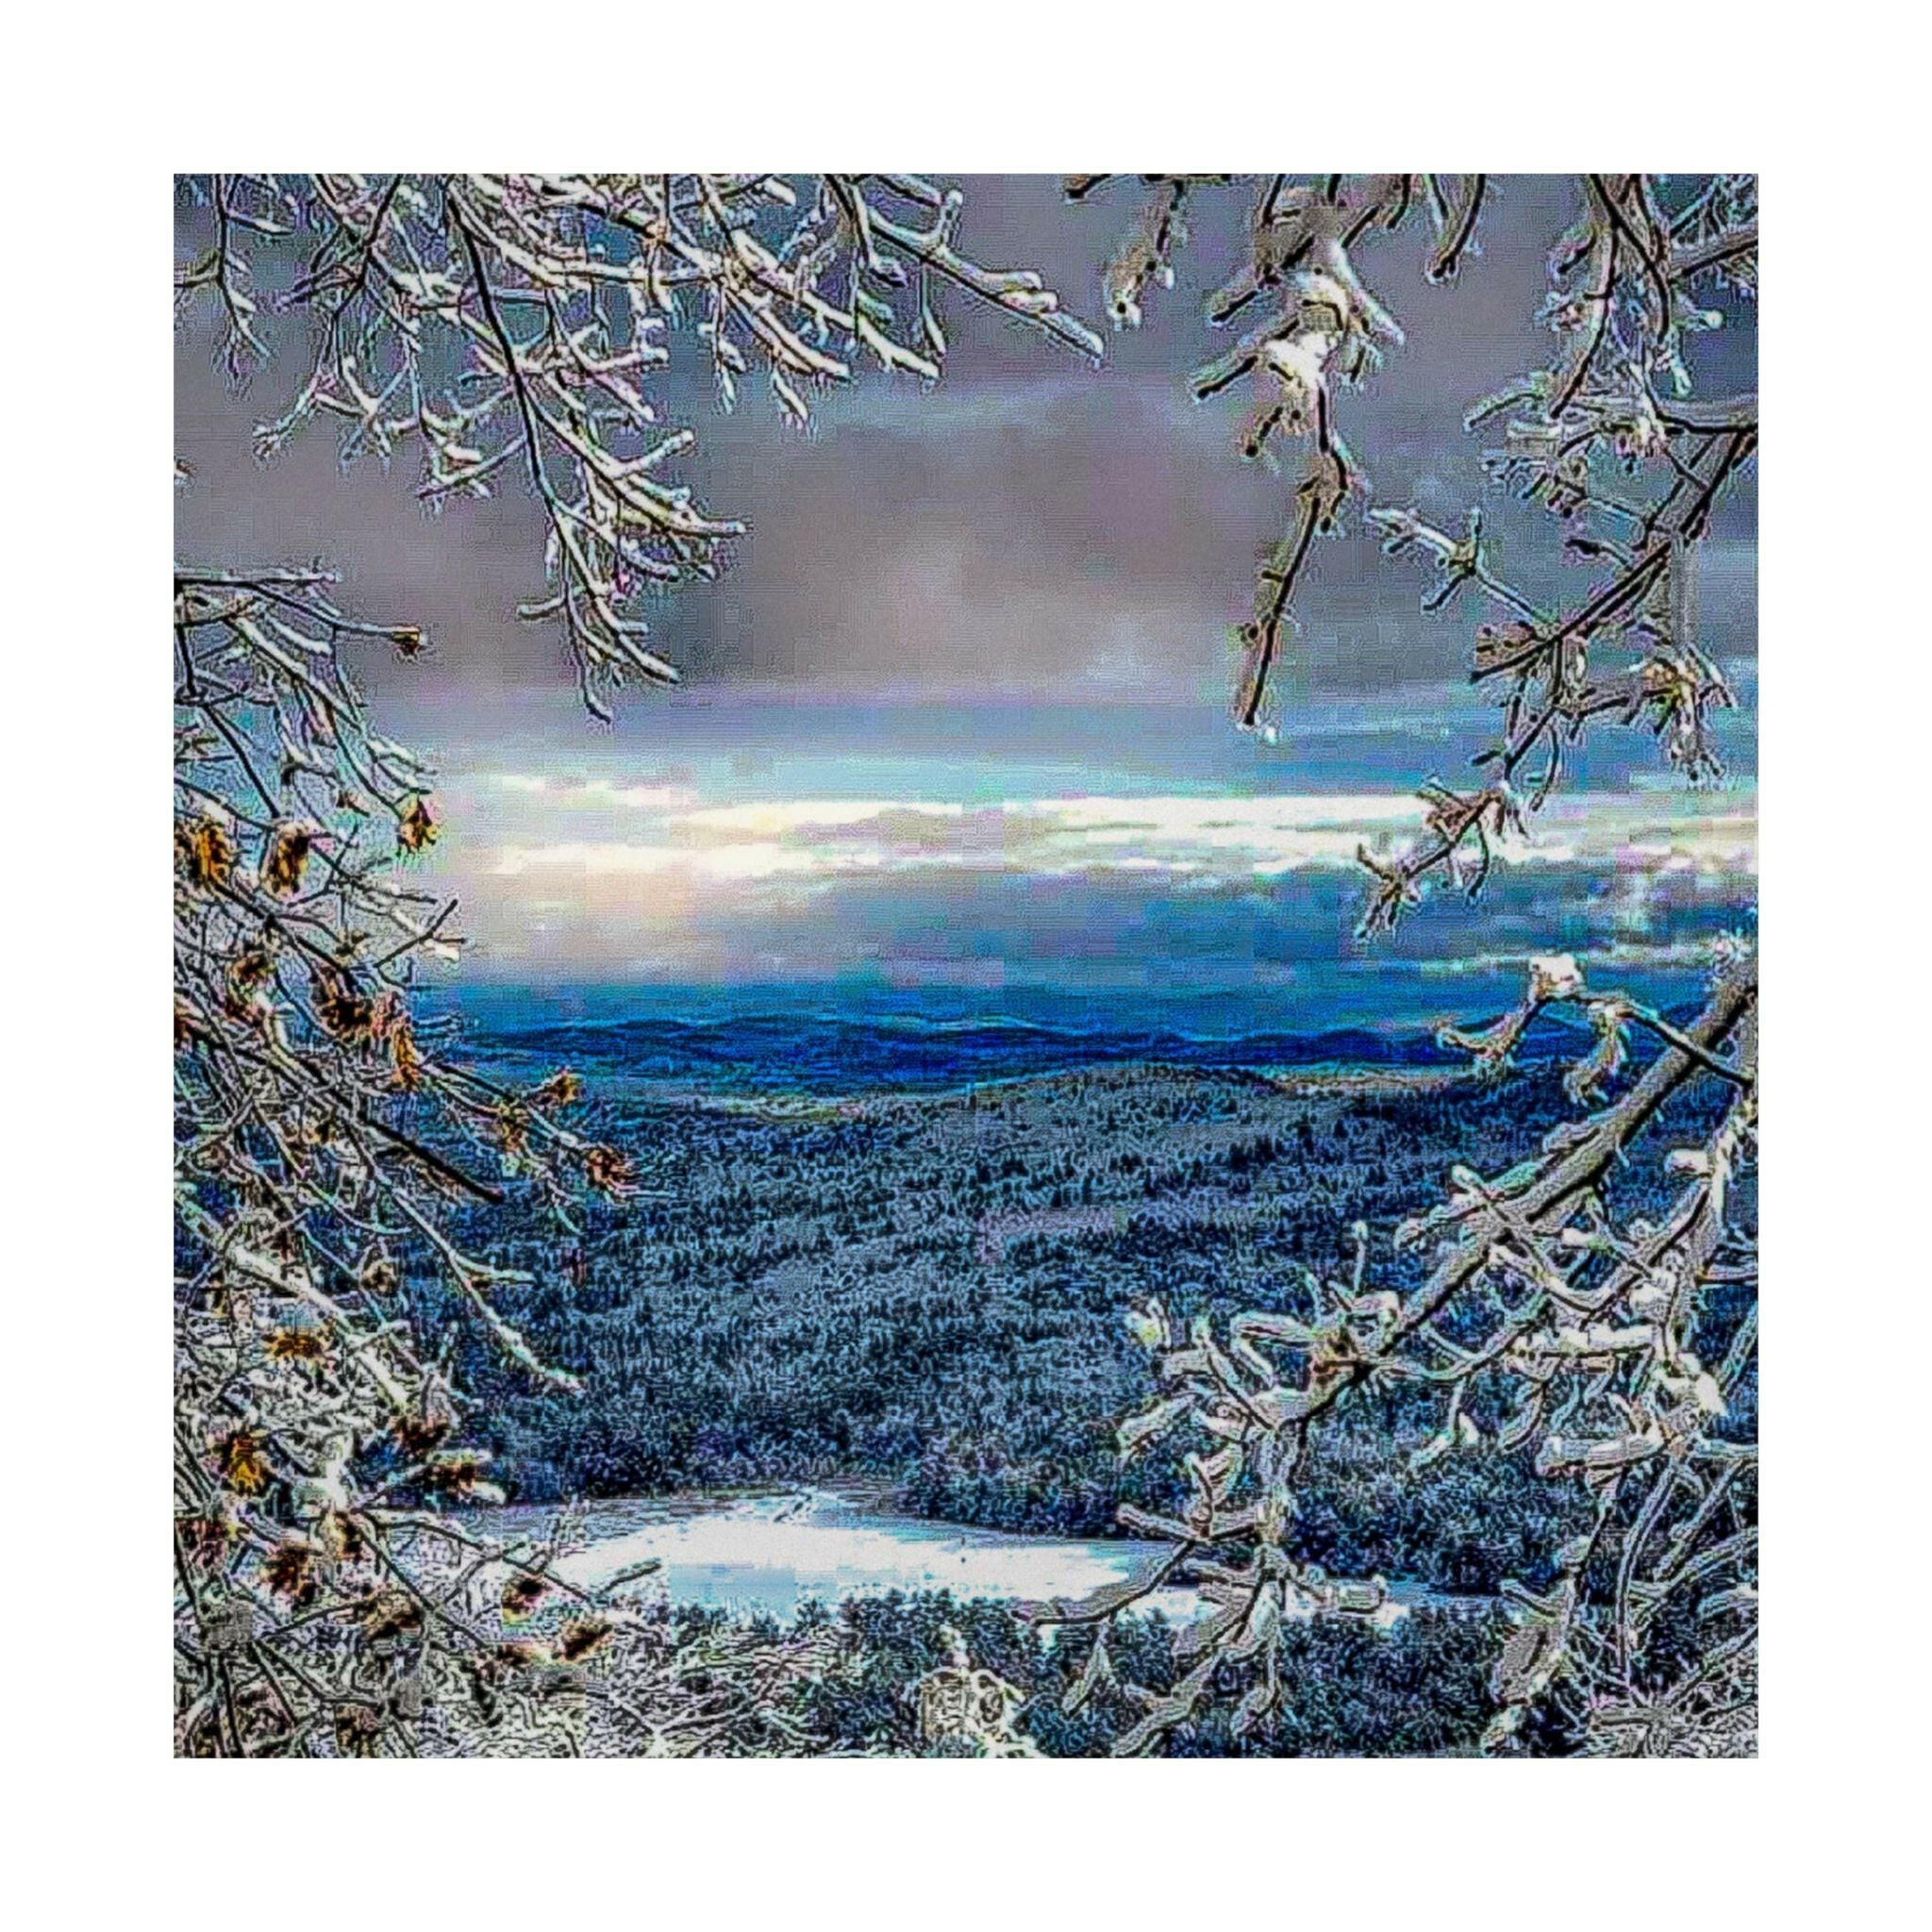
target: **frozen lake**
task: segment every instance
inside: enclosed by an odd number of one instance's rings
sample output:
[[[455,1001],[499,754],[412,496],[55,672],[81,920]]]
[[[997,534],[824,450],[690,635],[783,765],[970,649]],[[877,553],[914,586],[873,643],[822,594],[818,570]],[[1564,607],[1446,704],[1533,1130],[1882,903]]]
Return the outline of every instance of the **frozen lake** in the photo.
[[[662,1566],[650,1582],[671,1600],[788,1619],[809,1598],[832,1607],[847,1596],[946,1590],[962,1598],[1043,1601],[1084,1595],[1124,1580],[1159,1554],[1164,1545],[1124,1540],[1087,1540],[1008,1534],[890,1514],[859,1496],[812,1487],[750,1494],[613,1501],[586,1505],[588,1542],[558,1561],[560,1576],[591,1588],[648,1558]],[[514,1508],[491,1513],[490,1534],[542,1533],[553,1517],[550,1510]],[[1191,1588],[1166,1588],[1142,1603],[1178,1621],[1199,1614],[1200,1600]],[[1423,1593],[1397,1589],[1374,1621],[1387,1625]]]

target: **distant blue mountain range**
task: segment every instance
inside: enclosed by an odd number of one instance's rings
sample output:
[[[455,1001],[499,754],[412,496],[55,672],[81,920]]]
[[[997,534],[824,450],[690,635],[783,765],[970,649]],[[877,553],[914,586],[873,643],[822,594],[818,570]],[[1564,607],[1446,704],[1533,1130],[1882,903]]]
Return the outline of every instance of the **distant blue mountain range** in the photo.
[[[1147,1061],[1200,1069],[1318,1066],[1451,1067],[1467,1063],[1467,1057],[1445,1050],[1426,1032],[1344,1028],[1310,1033],[1270,1031],[1217,1039],[1159,1026],[1078,1027],[1009,1019],[939,1021],[910,1016],[852,1018],[823,1014],[746,1014],[712,1019],[645,1018],[472,1026],[471,1035],[482,1047],[578,1067],[605,1066],[633,1077],[724,1089],[845,1093],[869,1091],[933,1091],[1100,1066]],[[1524,1042],[1523,1058],[1577,1050],[1587,1037],[1575,1026],[1541,1018]]]

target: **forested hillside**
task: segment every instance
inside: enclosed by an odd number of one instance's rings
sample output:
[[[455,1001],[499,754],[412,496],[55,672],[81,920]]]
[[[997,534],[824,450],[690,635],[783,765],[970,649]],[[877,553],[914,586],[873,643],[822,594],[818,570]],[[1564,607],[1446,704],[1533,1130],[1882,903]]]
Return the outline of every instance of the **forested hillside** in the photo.
[[[1121,1500],[1163,1507],[1178,1478],[1157,1457],[1120,1472],[1108,1421],[1146,1399],[1149,1370],[1121,1319],[1127,1306],[1158,1296],[1178,1320],[1269,1304],[1298,1266],[1345,1273],[1351,1223],[1388,1228],[1461,1157],[1491,1168],[1522,1158],[1570,1111],[1555,1068],[1537,1065],[1497,1082],[1417,1070],[1262,1072],[1133,1065],[1088,1069],[933,1095],[708,1097],[637,1080],[616,1059],[591,1072],[603,1102],[596,1129],[636,1161],[639,1196],[588,1222],[575,1264],[533,1291],[506,1293],[506,1311],[552,1359],[584,1376],[581,1399],[545,1395],[466,1340],[458,1365],[510,1493],[525,1501],[856,1474],[888,1480],[904,1507],[987,1526],[1110,1534]],[[1415,1577],[1445,1590],[1490,1592],[1506,1574],[1538,1578],[1578,1506],[1502,1452],[1453,1458],[1411,1477],[1391,1451],[1429,1433],[1425,1398],[1379,1394],[1324,1444],[1304,1493],[1301,1524],[1311,1553],[1340,1568]],[[479,1207],[468,1238],[511,1266],[539,1261],[555,1233]],[[426,1341],[453,1312],[425,1278],[418,1290]]]

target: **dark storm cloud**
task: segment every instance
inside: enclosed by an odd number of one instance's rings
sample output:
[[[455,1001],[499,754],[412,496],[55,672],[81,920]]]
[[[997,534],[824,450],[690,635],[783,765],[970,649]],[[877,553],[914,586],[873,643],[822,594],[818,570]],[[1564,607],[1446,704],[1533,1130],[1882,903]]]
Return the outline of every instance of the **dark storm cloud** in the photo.
[[[667,600],[656,617],[660,641],[698,686],[1008,692],[1041,698],[1144,695],[1217,704],[1227,691],[1226,627],[1245,615],[1255,558],[1284,519],[1289,483],[1237,462],[1233,443],[1245,398],[1190,404],[1184,376],[1225,341],[1202,323],[1199,299],[1237,260],[1242,194],[1203,194],[1179,288],[1156,293],[1143,330],[1111,335],[1101,371],[1006,318],[955,302],[948,319],[953,349],[937,390],[867,371],[852,390],[824,398],[811,430],[791,431],[755,383],[734,415],[720,413],[686,359],[666,391],[667,411],[701,436],[684,473],[711,505],[752,523],[723,581]],[[356,607],[432,625],[441,655],[394,691],[398,721],[490,733],[570,702],[558,640],[515,620],[515,605],[540,590],[541,524],[522,490],[428,519],[414,502],[417,453],[340,473],[328,425],[312,425],[271,466],[248,454],[252,424],[281,409],[301,371],[289,356],[237,399],[216,378],[203,328],[180,337],[176,445],[196,475],[178,503],[179,548],[207,560],[324,558],[342,568]],[[1365,244],[1361,264],[1408,332],[1381,373],[1342,402],[1341,422],[1383,501],[1412,502],[1445,519],[1482,499],[1507,561],[1538,594],[1557,591],[1547,521],[1495,499],[1459,419],[1467,404],[1548,355],[1550,339],[1533,318],[1546,288],[1543,250],[1573,211],[1568,183],[1528,177],[1502,182],[1486,219],[1484,253],[1447,289],[1422,282],[1419,235]],[[1340,698],[1457,676],[1471,618],[1420,616],[1421,570],[1382,558],[1357,515],[1349,537],[1323,546],[1302,604],[1305,693]],[[1138,205],[1131,182],[1071,208],[1043,176],[967,180],[963,243],[989,263],[1038,266],[1074,311],[1097,317],[1099,270]],[[1748,499],[1711,555],[1705,604],[1711,642],[1726,657],[1755,647],[1755,560]],[[1750,316],[1706,358],[1713,379],[1747,388],[1756,378]]]
[[[883,879],[849,870],[793,881],[774,872],[753,893],[703,893],[658,871],[585,880],[568,853],[555,869],[517,874],[499,897],[478,896],[471,974],[520,983],[634,978],[690,982],[809,981],[861,974],[898,984],[1256,989],[1305,973],[1334,991],[1333,972],[1421,976],[1420,1009],[1444,1011],[1468,999],[1446,982],[1491,968],[1518,980],[1529,955],[1561,949],[1633,970],[1682,974],[1699,941],[1749,924],[1756,892],[1751,875],[1714,871],[1607,874],[1601,863],[1557,862],[1499,871],[1480,908],[1445,895],[1387,942],[1362,949],[1351,938],[1363,900],[1357,874],[1336,864],[1274,876],[1204,880],[1107,866],[1044,874],[1017,863],[950,872],[930,865]],[[598,910],[607,888],[621,895],[622,919]]]

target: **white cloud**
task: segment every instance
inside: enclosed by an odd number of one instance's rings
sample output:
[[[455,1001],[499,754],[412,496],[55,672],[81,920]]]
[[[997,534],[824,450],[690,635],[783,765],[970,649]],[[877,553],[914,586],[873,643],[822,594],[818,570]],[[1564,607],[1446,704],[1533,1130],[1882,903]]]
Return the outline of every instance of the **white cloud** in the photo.
[[[587,882],[675,877],[689,892],[753,892],[769,882],[790,890],[861,877],[975,873],[1058,877],[1169,874],[1178,886],[1241,885],[1304,872],[1353,870],[1358,844],[1399,848],[1420,824],[1420,805],[1407,793],[1044,797],[981,807],[956,800],[791,798],[718,807],[693,806],[685,788],[628,786],[595,780],[538,794],[541,808],[561,800],[607,813],[604,837],[546,838],[534,815],[494,848],[482,891],[505,893],[510,882],[541,874],[549,895],[568,874]],[[1754,878],[1757,868],[1756,813],[1734,793],[1707,798],[1630,791],[1569,797],[1548,808],[1529,843],[1509,840],[1496,855],[1504,867],[1596,867],[1611,879],[1626,931],[1641,931],[1656,881]],[[519,782],[501,788],[521,796],[531,789]]]
[[[693,851],[661,844],[620,841],[572,841],[537,845],[504,845],[497,850],[491,876],[508,880],[533,874],[576,874],[588,880],[674,874],[691,882],[743,883],[786,875],[806,877],[824,871],[867,870],[862,858],[850,865],[829,867],[813,852],[763,841],[751,841]]]
[[[663,812],[687,808],[696,804],[698,794],[689,782],[679,779],[654,778],[626,783],[604,777],[564,781],[542,774],[491,773],[475,781],[491,790],[537,802],[550,808],[585,811],[622,809],[644,812]]]
[[[699,841],[768,840],[814,831],[834,831],[887,819],[893,814],[908,813],[941,820],[963,817],[965,807],[953,803],[904,803],[887,800],[797,799],[708,808],[677,813],[666,821],[673,828]]]

